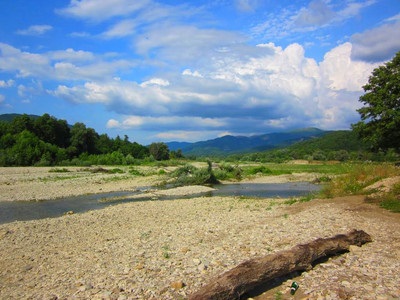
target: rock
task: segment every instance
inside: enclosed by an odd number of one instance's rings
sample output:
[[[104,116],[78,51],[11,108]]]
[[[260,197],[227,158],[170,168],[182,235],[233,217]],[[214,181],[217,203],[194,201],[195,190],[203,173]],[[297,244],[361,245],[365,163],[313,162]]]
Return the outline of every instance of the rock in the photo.
[[[192,260],[195,265],[200,265],[201,264],[201,260],[196,258],[195,258]]]
[[[177,290],[181,289],[186,285],[181,281],[175,281],[170,284],[170,285],[173,289]]]

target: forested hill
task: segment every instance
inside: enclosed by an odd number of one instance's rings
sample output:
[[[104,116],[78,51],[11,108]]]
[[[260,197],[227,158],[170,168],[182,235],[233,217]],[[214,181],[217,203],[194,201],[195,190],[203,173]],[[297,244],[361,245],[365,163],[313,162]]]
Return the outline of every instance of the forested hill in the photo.
[[[71,126],[64,120],[60,120],[47,114],[40,116],[7,114],[0,116],[0,166],[8,166],[49,165],[74,163],[73,160],[89,162],[95,164],[108,164],[112,163],[116,164],[133,163],[135,159],[140,159],[149,156],[149,149],[135,142],[131,143],[125,135],[123,140],[118,136],[114,139],[105,134],[98,134],[93,128],[89,128],[84,124],[78,122]]]
[[[212,155],[217,156],[224,156],[237,153],[245,153],[254,152],[289,146],[295,143],[312,139],[323,136],[329,132],[314,128],[305,128],[303,129],[281,132],[277,132],[247,137],[248,136],[233,136],[229,135],[210,140],[193,143],[180,143],[176,142],[166,143],[171,150],[181,149],[184,155],[203,156],[208,156]]]
[[[1,114],[0,117],[0,121],[11,122],[17,117],[21,116],[21,114],[13,113],[9,114]],[[30,118],[34,120],[40,117],[41,116],[35,115],[30,115],[26,115]]]
[[[239,159],[251,161],[270,162],[272,161],[279,162],[295,159],[318,160],[318,161],[335,160],[341,161],[352,160],[389,160],[396,159],[390,157],[391,153],[374,153],[370,151],[369,152],[370,146],[361,141],[354,131],[346,130],[326,132],[323,136],[295,143],[287,147],[284,147],[267,151],[257,152],[234,156],[230,159]]]

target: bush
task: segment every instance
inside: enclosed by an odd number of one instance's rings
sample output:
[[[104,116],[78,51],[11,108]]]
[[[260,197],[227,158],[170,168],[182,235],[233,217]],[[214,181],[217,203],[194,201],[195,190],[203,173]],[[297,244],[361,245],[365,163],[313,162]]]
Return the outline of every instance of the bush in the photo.
[[[192,165],[186,165],[177,169],[173,172],[171,176],[175,178],[172,183],[173,185],[177,186],[192,185],[215,184],[220,183],[217,179],[212,170],[210,161],[207,168],[197,168]]]
[[[246,176],[247,175],[255,175],[259,174],[268,175],[272,174],[272,170],[262,165],[260,166],[258,166],[245,169]]]

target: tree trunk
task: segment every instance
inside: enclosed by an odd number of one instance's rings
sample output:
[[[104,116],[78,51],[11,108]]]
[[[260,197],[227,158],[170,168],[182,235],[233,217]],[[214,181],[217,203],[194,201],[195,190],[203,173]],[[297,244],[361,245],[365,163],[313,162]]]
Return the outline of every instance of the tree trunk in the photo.
[[[355,245],[359,246],[372,241],[371,236],[361,230],[354,230],[346,234],[341,234],[329,238],[317,239],[309,243],[298,245],[289,250],[282,251],[259,258],[251,259],[242,263],[230,270],[214,278],[211,282],[189,297],[190,300],[205,300],[207,299],[217,300],[227,299],[225,300],[239,299],[243,294],[252,290],[256,287],[266,283],[274,279],[291,273],[295,271],[304,271],[312,269],[312,263],[319,259],[341,253],[349,250],[350,245]]]

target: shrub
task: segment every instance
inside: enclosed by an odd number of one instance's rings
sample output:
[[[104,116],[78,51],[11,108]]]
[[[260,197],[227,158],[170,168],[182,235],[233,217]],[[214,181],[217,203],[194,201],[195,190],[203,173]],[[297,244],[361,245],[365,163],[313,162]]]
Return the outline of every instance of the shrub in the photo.
[[[259,174],[268,175],[272,174],[272,170],[262,165],[260,166],[258,166],[245,169],[245,173],[248,175],[254,175]]]
[[[211,164],[210,162],[207,168],[197,168],[191,165],[186,165],[177,169],[171,175],[175,178],[172,183],[177,186],[192,185],[213,184],[220,183],[217,179],[212,170]]]

